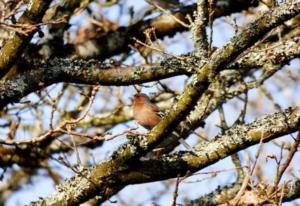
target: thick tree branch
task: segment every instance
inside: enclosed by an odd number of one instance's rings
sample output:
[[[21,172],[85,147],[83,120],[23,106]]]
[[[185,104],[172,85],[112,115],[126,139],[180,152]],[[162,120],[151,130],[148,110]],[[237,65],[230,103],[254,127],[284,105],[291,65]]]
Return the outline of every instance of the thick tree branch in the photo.
[[[99,61],[93,60],[88,61],[82,60],[59,59],[55,59],[41,65],[36,65],[37,69],[33,69],[29,71],[19,74],[11,80],[4,81],[0,81],[0,109],[12,102],[18,102],[23,97],[30,93],[55,83],[64,82],[68,82],[86,84],[117,85],[116,86],[137,84],[145,82],[154,81],[178,75],[189,74],[183,68],[184,68],[181,64],[170,66],[170,62],[167,64],[149,66],[149,65],[134,67],[130,67],[124,68],[100,63]]]
[[[62,202],[66,205],[75,205],[83,202],[96,195],[103,201],[110,197],[126,185],[162,180],[170,178],[175,178],[179,175],[184,176],[190,172],[195,172],[235,153],[258,143],[263,139],[263,142],[267,142],[275,138],[297,131],[300,125],[300,107],[295,107],[281,112],[265,116],[249,124],[243,125],[237,125],[226,131],[224,135],[217,136],[208,142],[203,142],[195,147],[196,154],[188,152],[180,152],[175,154],[162,156],[157,159],[151,159],[138,162],[134,161],[125,165],[118,165],[117,168],[111,168],[113,165],[108,161],[89,169],[81,170],[78,175],[59,186],[56,192],[39,203],[31,204],[34,205],[40,205],[44,203],[51,204]]]

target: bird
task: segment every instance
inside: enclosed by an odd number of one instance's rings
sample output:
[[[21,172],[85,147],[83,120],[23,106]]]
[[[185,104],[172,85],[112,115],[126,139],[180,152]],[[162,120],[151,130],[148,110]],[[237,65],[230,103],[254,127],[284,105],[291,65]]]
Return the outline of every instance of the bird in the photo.
[[[159,107],[152,103],[150,99],[146,94],[142,93],[138,93],[134,95],[133,102],[133,114],[134,120],[136,120],[138,124],[149,130],[153,128],[161,121],[162,117],[162,113],[159,108]],[[183,139],[179,137],[181,136],[175,131],[172,133],[178,137],[178,141],[187,149],[191,151],[193,151],[192,150],[191,146]]]
[[[133,116],[136,121],[142,126],[147,129],[150,130],[154,127],[161,121],[161,117],[159,114],[160,110],[159,109],[156,105],[152,103],[150,99],[146,94],[142,93],[139,93],[134,95],[133,102]]]
[[[179,1],[180,0],[146,0],[146,2],[152,5],[156,5],[164,9],[175,9],[180,7],[181,5]]]

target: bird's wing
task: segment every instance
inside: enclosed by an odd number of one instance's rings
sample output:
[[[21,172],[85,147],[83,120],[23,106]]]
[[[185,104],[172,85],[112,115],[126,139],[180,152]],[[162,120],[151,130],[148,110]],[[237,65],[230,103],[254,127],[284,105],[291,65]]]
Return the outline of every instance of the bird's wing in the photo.
[[[155,112],[160,112],[160,110],[158,106],[154,104],[152,104],[150,105],[152,110]]]

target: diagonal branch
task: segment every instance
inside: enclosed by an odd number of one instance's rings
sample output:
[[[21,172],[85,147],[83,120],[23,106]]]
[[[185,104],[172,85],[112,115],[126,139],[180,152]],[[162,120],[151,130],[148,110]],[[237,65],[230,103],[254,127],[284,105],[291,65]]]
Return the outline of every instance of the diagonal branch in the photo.
[[[272,10],[265,13],[264,15],[254,22],[248,25],[241,33],[236,36],[226,45],[222,48],[219,49],[213,54],[211,59],[208,64],[204,65],[192,79],[185,89],[178,102],[170,111],[168,116],[161,121],[150,133],[147,139],[148,141],[147,150],[152,149],[160,143],[163,139],[163,137],[171,133],[174,128],[187,116],[194,107],[200,97],[208,87],[211,80],[215,77],[217,73],[226,68],[226,65],[235,59],[240,54],[268,32],[285,21],[295,16],[300,13],[300,3],[295,1],[293,2],[285,3]]]
[[[297,131],[300,125],[300,107],[295,107],[284,111],[265,116],[249,124],[243,125],[237,125],[229,129],[222,135],[217,136],[208,142],[201,143],[195,148],[196,155],[189,152],[181,152],[160,157],[156,159],[150,159],[137,162],[128,163],[127,165],[119,165],[112,169],[114,163],[105,162],[89,169],[83,169],[82,173],[68,180],[58,187],[57,191],[39,203],[32,203],[32,205],[40,205],[40,203],[54,204],[63,201],[65,205],[75,205],[81,203],[95,195],[99,195],[100,201],[104,201],[127,185],[141,183],[163,180],[171,178],[175,178],[179,175],[184,176],[189,172],[194,172],[204,168],[212,164],[237,152],[259,143],[262,137],[265,143],[275,138]]]

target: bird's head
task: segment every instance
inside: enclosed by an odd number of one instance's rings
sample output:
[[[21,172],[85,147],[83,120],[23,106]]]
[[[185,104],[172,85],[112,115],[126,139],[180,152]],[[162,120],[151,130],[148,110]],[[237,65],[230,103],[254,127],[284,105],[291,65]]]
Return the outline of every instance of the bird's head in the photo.
[[[136,103],[142,103],[146,101],[148,101],[146,102],[150,101],[149,97],[145,94],[143,93],[138,93],[134,95],[133,101]]]

